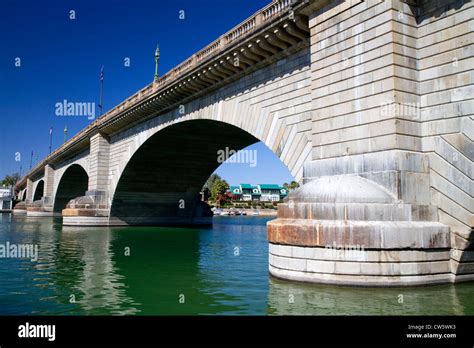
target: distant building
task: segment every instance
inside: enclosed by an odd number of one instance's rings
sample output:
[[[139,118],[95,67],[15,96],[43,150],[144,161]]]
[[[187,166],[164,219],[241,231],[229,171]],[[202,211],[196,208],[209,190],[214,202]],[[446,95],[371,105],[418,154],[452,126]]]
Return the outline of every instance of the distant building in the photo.
[[[0,188],[0,211],[10,211],[12,208],[12,194],[11,189],[5,188]]]
[[[248,184],[241,184],[237,186],[230,186],[230,189],[228,191],[228,196],[234,201],[248,201],[271,202],[276,202],[280,201],[285,198],[288,194],[288,190],[285,188],[275,184],[262,184],[255,186]]]

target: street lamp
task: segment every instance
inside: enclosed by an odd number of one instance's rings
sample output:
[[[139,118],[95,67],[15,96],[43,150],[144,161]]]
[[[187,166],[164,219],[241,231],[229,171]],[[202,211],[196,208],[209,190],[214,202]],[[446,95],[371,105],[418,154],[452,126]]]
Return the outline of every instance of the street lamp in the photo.
[[[158,80],[158,63],[160,56],[160,52],[159,45],[157,45],[157,47],[155,51],[155,70],[154,81],[157,82]]]

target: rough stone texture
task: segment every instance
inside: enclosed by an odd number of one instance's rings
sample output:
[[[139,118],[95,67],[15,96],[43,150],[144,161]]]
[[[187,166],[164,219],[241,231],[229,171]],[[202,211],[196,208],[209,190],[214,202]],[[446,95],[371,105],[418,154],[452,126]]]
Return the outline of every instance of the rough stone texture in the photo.
[[[31,203],[33,200],[33,194],[34,196],[33,187],[33,180],[30,178],[27,179],[26,196],[26,201],[27,203]]]
[[[343,245],[332,244],[327,247],[307,247],[287,245],[275,244],[271,243],[269,246],[269,253],[276,256],[292,258],[299,258],[309,260],[349,261],[355,261],[379,263],[394,263],[402,261],[407,262],[420,262],[443,261],[449,260],[450,256],[450,252],[448,248],[444,249],[418,250],[403,250],[399,249],[383,250],[370,250],[362,249],[361,245],[353,244],[347,249],[342,249]]]
[[[420,97],[423,151],[429,154],[430,162],[432,202],[440,208],[440,221],[450,226],[452,232],[457,235],[453,239],[454,247],[460,249],[473,249],[472,231],[474,224],[473,214],[474,210],[474,186],[472,182],[473,174],[474,133],[473,84],[474,3],[470,1],[446,1],[440,10],[434,1],[425,1],[422,8],[423,15],[418,18],[418,43],[419,85],[422,92]]]
[[[335,244],[350,245],[354,244],[361,245],[368,249],[401,249],[410,248],[417,249],[450,248],[449,227],[437,222],[382,221],[342,221],[298,219],[276,219],[267,224],[267,234],[269,242],[273,243],[304,246],[323,246]]]
[[[107,191],[109,184],[108,180],[109,176],[109,159],[110,145],[107,137],[100,133],[98,133],[90,138],[89,171],[89,181],[88,190],[98,190]]]
[[[394,276],[383,276],[334,274],[328,273],[313,273],[277,268],[270,264],[269,270],[272,275],[278,278],[303,282],[330,284],[341,285],[366,286],[380,286],[385,287],[392,286],[396,287],[403,286],[428,285],[441,284],[456,281],[451,273],[432,274],[420,275]],[[459,281],[473,280],[472,275],[468,275],[469,279],[462,279],[459,276]]]
[[[53,197],[54,185],[54,170],[50,165],[46,165],[45,167],[44,178],[44,183],[45,181],[44,187],[44,191],[43,196],[48,197]]]
[[[99,216],[90,217],[90,216],[85,217],[83,216],[63,216],[63,225],[66,226],[109,226],[109,220],[108,216],[103,217]]]

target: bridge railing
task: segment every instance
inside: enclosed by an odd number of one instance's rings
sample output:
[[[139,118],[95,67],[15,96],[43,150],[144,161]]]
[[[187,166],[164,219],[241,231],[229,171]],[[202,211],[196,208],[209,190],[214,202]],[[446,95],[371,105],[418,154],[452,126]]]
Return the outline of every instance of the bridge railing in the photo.
[[[271,3],[254,14],[252,16],[230,30],[208,45],[165,74],[155,82],[148,85],[106,113],[100,118],[106,120],[135,102],[142,99],[139,97],[147,96],[153,92],[164,88],[169,84],[196,66],[202,61],[223,51],[229,46],[240,39],[249,35],[257,29],[263,26],[268,22],[284,14],[294,5],[303,0],[278,0]]]
[[[267,21],[271,19],[273,17],[277,16],[288,9],[290,6],[297,2],[298,1],[292,0],[280,0],[282,1],[277,1],[273,2],[269,5],[261,10],[261,11],[263,15],[263,21]]]
[[[238,26],[227,34],[225,36],[226,40],[226,44],[229,44],[245,35],[250,32],[254,30],[257,26],[257,17],[261,20],[261,18],[260,14],[257,15],[253,17],[252,17]]]

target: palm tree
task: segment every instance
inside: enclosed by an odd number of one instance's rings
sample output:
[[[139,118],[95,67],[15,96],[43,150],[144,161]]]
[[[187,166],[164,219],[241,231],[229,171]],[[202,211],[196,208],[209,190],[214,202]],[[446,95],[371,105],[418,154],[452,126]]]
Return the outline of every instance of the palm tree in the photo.
[[[285,182],[283,185],[284,188],[288,190],[286,191],[291,191],[299,187],[299,184],[295,181],[291,181],[291,183],[289,184]]]
[[[11,175],[6,175],[2,182],[1,181],[2,186],[10,187],[15,185],[20,179],[20,177],[19,173],[15,173]]]
[[[289,185],[288,188],[291,190],[293,190],[299,187],[299,185],[296,181],[292,181]]]

